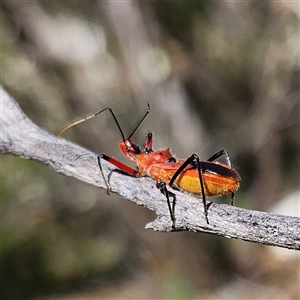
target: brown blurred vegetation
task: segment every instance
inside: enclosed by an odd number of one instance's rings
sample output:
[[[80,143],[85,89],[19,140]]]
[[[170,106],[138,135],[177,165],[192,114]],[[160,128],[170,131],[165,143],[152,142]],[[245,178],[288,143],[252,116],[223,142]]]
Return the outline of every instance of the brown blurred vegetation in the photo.
[[[229,151],[234,165],[242,177],[241,187],[236,196],[236,205],[247,208],[299,215],[299,3],[282,1],[242,2],[204,1],[153,2],[75,1],[37,1],[23,2],[3,1],[1,7],[1,39],[2,43],[1,80],[5,88],[18,102],[27,115],[40,126],[55,134],[74,120],[108,106],[112,107],[126,133],[130,132],[150,102],[151,114],[133,138],[140,143],[148,130],[154,133],[155,148],[169,147],[180,157],[187,157],[195,151],[204,160],[223,147]],[[63,176],[36,162],[5,155],[1,157],[1,201],[2,205],[1,256],[1,292],[3,299],[258,299],[299,299],[299,254],[292,251],[188,232],[164,234],[144,230],[144,225],[155,217],[151,212],[96,188]],[[103,152],[126,162],[119,152],[117,145],[120,136],[110,116],[102,116],[68,131],[66,137],[98,153]],[[282,202],[287,211],[276,211],[274,207]],[[212,200],[228,203],[228,197]],[[291,198],[291,207],[284,201]]]

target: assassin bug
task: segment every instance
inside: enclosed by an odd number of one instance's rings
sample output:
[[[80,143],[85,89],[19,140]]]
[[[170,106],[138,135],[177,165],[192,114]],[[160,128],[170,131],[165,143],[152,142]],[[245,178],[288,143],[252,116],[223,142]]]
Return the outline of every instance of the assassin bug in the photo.
[[[201,195],[204,208],[204,213],[207,224],[209,225],[206,200],[206,196],[217,196],[231,193],[231,205],[233,205],[234,198],[234,194],[239,187],[240,176],[232,167],[229,155],[227,151],[222,149],[205,161],[200,161],[199,156],[195,153],[186,159],[177,158],[172,154],[170,149],[152,150],[153,136],[151,132],[147,134],[144,142],[142,146],[138,146],[130,140],[150,112],[150,106],[148,103],[148,110],[130,135],[126,138],[112,109],[108,107],[92,115],[71,124],[62,130],[57,137],[59,137],[67,130],[72,127],[95,117],[105,111],[109,110],[118,128],[122,138],[119,143],[120,150],[126,157],[137,165],[136,170],[111,157],[104,154],[98,155],[98,164],[106,185],[108,194],[110,190],[110,186],[103,173],[101,162],[102,158],[118,168],[125,173],[135,177],[150,176],[156,181],[156,185],[166,197],[168,207],[173,225],[175,228],[175,215],[170,203],[170,197],[174,197],[173,206],[175,199],[175,195],[167,189],[167,185],[197,195]],[[226,157],[227,165],[221,163],[216,160],[223,155]]]

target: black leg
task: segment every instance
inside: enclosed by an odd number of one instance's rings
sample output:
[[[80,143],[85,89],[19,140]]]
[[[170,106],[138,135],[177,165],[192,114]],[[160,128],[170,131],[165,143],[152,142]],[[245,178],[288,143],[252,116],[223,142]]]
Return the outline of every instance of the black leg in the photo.
[[[206,202],[206,197],[205,195],[204,184],[201,169],[201,162],[199,157],[197,154],[193,154],[180,166],[171,179],[169,184],[172,188],[172,186],[177,178],[184,170],[188,165],[191,165],[196,167],[198,171],[198,174],[200,183],[202,199],[203,204],[204,208],[204,213],[207,224],[209,224],[208,219],[207,207]]]
[[[232,168],[232,166],[229,154],[227,150],[223,149],[220,150],[220,151],[216,153],[206,161],[210,161],[210,162],[214,161],[220,157],[220,156],[225,155],[227,163],[230,168]],[[234,205],[235,194],[233,191],[231,194],[231,198],[230,205]]]
[[[100,171],[104,181],[107,188],[107,194],[110,194],[111,188],[109,184],[104,175],[101,163],[101,157],[104,155],[102,154],[101,154],[97,156],[98,163]]]
[[[231,198],[230,205],[234,206],[235,194],[233,191],[231,194]]]
[[[176,195],[173,193],[167,190],[166,183],[164,182],[157,182],[156,186],[165,196],[167,200],[168,207],[170,214],[172,222],[172,226],[175,230],[175,217],[174,213],[175,209]],[[170,199],[170,195],[173,199],[173,209],[171,208]]]
[[[220,150],[220,151],[216,153],[206,161],[214,162],[212,161],[214,161],[223,155],[225,155],[228,166],[231,168],[232,166],[229,154],[227,150],[223,149]]]

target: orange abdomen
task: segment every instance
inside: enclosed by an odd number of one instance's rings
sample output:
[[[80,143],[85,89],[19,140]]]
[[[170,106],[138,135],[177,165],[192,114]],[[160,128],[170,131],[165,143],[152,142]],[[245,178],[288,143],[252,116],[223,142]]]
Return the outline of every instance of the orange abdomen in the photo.
[[[202,175],[204,186],[205,191],[204,192],[206,196],[215,196],[227,194],[234,192],[239,188],[239,183],[240,177],[236,172],[231,169],[229,169],[237,174],[235,178],[207,171],[203,172]],[[174,182],[176,186],[183,190],[193,194],[199,195],[201,192],[200,182],[197,169],[192,168],[194,169],[190,169],[183,171]],[[149,175],[153,177],[157,181],[163,181],[168,184],[178,168],[178,165],[166,164],[159,164],[157,165],[153,165],[149,170]]]
[[[239,184],[237,180],[229,177],[225,177],[218,174],[208,173],[202,173],[203,182],[204,186],[204,194],[207,196],[215,196],[227,194],[234,192],[239,188]],[[191,170],[193,171],[188,171],[179,176],[177,180],[175,180],[175,184],[180,188],[188,192],[196,195],[201,194],[201,190],[200,183],[197,170]]]

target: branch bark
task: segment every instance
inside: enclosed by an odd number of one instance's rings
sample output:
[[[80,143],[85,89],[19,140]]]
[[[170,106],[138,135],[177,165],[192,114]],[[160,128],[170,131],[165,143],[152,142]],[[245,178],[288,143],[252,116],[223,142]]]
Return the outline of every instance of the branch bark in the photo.
[[[224,204],[210,203],[208,211],[209,225],[205,221],[201,199],[178,191],[173,191],[177,198],[175,207],[176,223],[176,229],[173,230],[165,198],[157,189],[155,183],[151,178],[133,178],[116,171],[112,165],[103,160],[103,170],[109,177],[110,184],[113,192],[135,203],[153,211],[157,214],[157,219],[146,225],[146,228],[162,232],[181,231],[189,231],[210,233],[225,237],[291,249],[300,250],[300,219],[298,218],[239,208]],[[1,86],[1,152],[13,154],[24,158],[36,160],[46,165],[50,166],[58,172],[63,174],[102,188],[106,188],[105,184],[100,175],[97,160],[97,154],[91,152],[62,138],[58,140],[52,135],[35,125],[23,112],[15,101],[7,93]]]

